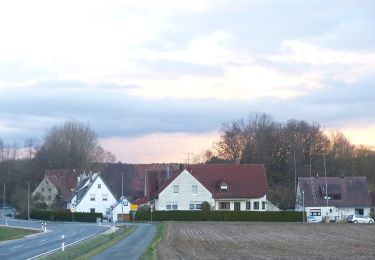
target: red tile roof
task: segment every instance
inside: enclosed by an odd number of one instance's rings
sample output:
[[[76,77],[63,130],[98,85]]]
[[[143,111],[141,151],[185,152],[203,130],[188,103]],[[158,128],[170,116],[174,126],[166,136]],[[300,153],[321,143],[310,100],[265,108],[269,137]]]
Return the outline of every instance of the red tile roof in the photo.
[[[268,185],[264,165],[256,164],[197,164],[195,165],[190,165],[187,169],[198,181],[210,191],[215,199],[240,198],[257,198],[262,197],[268,192]],[[159,191],[155,194],[158,194],[174,180],[182,171],[179,173],[174,175],[160,187]],[[224,180],[228,185],[228,191],[220,191],[219,184]]]
[[[44,177],[49,179],[52,184],[59,190],[60,190],[65,200],[69,200],[68,199],[72,193],[72,189],[75,189],[77,186],[77,177],[84,171],[80,170],[70,170],[62,169],[60,170],[46,170],[45,173]]]
[[[187,170],[201,183],[210,191],[215,199],[226,198],[257,198],[262,197],[267,193],[268,185],[264,165],[256,164],[199,164],[195,165],[190,165]],[[228,185],[228,191],[220,191],[219,184],[224,180]]]

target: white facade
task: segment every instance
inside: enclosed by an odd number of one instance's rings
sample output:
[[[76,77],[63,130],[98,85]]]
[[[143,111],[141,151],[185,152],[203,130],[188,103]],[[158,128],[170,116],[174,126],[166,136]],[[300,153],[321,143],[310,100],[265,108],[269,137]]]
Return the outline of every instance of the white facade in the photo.
[[[258,198],[242,198],[236,199],[232,198],[224,199],[219,199],[215,200],[215,210],[228,210],[232,211],[236,210],[241,211],[266,211],[267,209],[267,202],[266,195],[262,196],[264,197]]]
[[[178,176],[159,194],[158,199],[155,199],[155,210],[200,210],[202,202],[208,202],[211,206],[214,206],[214,200],[211,193],[194,177],[186,170],[185,170]]]
[[[92,181],[88,180],[87,182],[81,189],[87,186],[88,187],[83,196],[78,202],[77,199],[77,194],[72,198],[71,202],[68,206],[68,208],[73,208],[75,212],[90,212],[101,213],[106,217],[110,211],[110,207],[116,203],[117,201],[99,174],[93,174]]]
[[[112,221],[117,222],[118,220],[118,215],[121,214],[129,214],[131,209],[131,203],[125,198],[121,198],[119,202],[112,208],[109,216],[106,217]]]

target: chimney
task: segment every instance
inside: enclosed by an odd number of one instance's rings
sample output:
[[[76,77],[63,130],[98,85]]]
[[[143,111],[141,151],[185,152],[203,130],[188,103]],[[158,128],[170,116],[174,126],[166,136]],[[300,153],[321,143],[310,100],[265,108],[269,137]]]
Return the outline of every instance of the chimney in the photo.
[[[167,181],[170,177],[170,168],[168,165],[166,168],[166,179]]]

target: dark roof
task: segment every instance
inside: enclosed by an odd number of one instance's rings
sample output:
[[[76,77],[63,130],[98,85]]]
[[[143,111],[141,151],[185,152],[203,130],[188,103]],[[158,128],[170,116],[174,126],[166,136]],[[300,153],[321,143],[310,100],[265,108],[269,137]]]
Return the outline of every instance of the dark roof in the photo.
[[[257,198],[262,197],[267,193],[268,185],[264,165],[258,164],[232,164],[234,165],[226,164],[199,164],[197,165],[191,165],[188,169],[189,172],[212,193],[213,197],[217,199],[224,198]],[[220,191],[219,184],[224,181],[229,186],[228,191],[224,192]]]
[[[82,171],[80,170],[71,170],[62,169],[58,170],[46,170],[45,173],[44,177],[48,179],[62,194],[65,201],[67,201],[69,198],[73,190],[76,188],[77,184],[77,178]]]
[[[196,164],[194,165],[190,165],[187,169],[198,181],[210,191],[215,199],[238,198],[257,198],[262,197],[267,193],[268,185],[264,165],[256,164]],[[158,194],[174,180],[182,171],[177,174],[175,174],[161,186],[159,190],[156,194]],[[228,191],[220,191],[220,183],[224,181],[228,184]]]
[[[324,199],[326,194],[326,178],[327,180],[327,189],[328,197],[338,197],[341,199],[332,199],[328,201],[328,205],[333,206],[340,207],[363,206],[371,206],[370,196],[369,196],[366,177],[314,177],[311,178],[307,177],[299,177],[298,180],[299,187],[304,190],[305,206],[311,207],[316,206],[327,206],[327,200]],[[312,190],[313,185],[315,192],[316,202],[314,202],[314,198]]]

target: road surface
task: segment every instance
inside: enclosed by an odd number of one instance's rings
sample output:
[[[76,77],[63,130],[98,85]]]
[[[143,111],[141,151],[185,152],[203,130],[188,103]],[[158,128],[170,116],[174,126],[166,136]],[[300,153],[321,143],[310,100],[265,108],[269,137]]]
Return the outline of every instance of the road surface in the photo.
[[[150,224],[137,224],[137,229],[131,234],[129,236],[112,247],[104,251],[91,259],[94,260],[119,259],[135,260],[139,258],[153,239],[156,233],[156,229],[154,225]]]
[[[23,259],[21,260],[29,259],[54,249],[61,247],[62,241],[61,236],[65,235],[65,245],[72,243],[91,236],[99,234],[107,230],[109,227],[101,226],[95,223],[71,223],[47,222],[47,233],[43,233],[36,235],[34,235],[21,239],[0,242],[0,259]],[[9,226],[17,227],[34,228],[42,231],[42,221],[26,220],[19,220],[11,218],[0,217],[0,225],[5,225],[7,219],[7,221]]]

